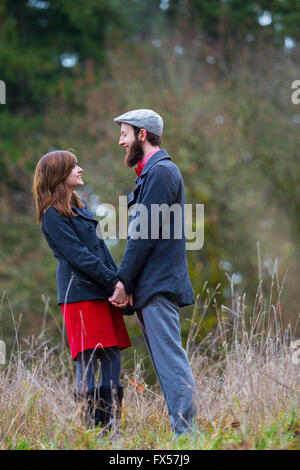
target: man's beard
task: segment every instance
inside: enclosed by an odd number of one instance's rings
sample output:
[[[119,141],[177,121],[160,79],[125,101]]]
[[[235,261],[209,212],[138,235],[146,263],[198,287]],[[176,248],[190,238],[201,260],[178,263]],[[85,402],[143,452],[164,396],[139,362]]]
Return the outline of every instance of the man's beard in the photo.
[[[138,161],[142,160],[144,153],[143,148],[139,140],[137,138],[134,143],[130,146],[129,152],[125,157],[125,162],[128,167],[132,167],[138,163]]]

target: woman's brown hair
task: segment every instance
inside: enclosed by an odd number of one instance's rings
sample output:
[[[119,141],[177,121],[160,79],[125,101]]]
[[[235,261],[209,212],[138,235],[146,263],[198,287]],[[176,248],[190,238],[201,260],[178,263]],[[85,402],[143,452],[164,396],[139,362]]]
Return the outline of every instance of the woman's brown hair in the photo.
[[[59,215],[63,215],[67,217],[74,216],[78,216],[72,211],[71,204],[79,208],[84,207],[83,203],[76,192],[73,190],[70,198],[70,191],[66,185],[65,180],[77,163],[77,157],[69,151],[61,150],[46,153],[38,162],[34,173],[32,190],[36,208],[37,223],[40,223],[43,213],[52,205],[59,211]]]

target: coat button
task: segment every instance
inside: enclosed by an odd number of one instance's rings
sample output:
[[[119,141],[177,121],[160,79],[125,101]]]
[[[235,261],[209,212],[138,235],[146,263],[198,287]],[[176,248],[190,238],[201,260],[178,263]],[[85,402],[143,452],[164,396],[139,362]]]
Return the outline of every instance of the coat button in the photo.
[[[91,232],[92,231],[92,227],[90,226],[88,226],[88,230]]]
[[[97,249],[98,249],[98,244],[95,244],[94,248]]]
[[[101,242],[100,245],[101,248],[104,248],[104,242]]]
[[[106,260],[104,264],[108,267],[110,266],[110,263],[107,261]]]
[[[105,278],[108,282],[111,278],[109,275],[106,275]]]

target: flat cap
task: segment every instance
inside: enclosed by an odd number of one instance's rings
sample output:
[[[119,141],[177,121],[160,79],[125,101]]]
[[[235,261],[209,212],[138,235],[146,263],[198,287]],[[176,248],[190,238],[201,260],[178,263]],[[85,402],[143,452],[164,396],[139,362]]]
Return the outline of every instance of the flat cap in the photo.
[[[143,128],[152,133],[156,135],[161,136],[163,131],[163,120],[161,116],[152,110],[146,109],[136,109],[138,110],[133,110],[119,116],[113,119],[113,121],[119,124],[125,123],[130,124],[139,128]]]

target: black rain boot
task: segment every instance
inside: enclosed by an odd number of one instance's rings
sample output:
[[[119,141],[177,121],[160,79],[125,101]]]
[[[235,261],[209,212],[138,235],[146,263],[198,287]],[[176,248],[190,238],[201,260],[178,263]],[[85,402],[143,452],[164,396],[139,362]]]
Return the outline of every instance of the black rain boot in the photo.
[[[74,390],[74,398],[76,403],[82,403],[83,407],[84,417],[85,424],[89,427],[91,426],[95,427],[101,422],[103,421],[102,412],[98,406],[99,400],[98,391],[94,389],[85,393]]]
[[[116,401],[117,399],[116,413],[116,417],[118,426],[121,418],[122,408],[123,392],[123,387],[120,386],[115,388],[117,388],[117,394]]]
[[[121,416],[121,411],[123,395],[123,387],[119,386],[112,386],[114,387],[106,386],[99,386],[100,398],[100,402],[98,406],[101,408],[102,412],[103,425],[109,430],[114,429],[115,431],[118,426]]]

